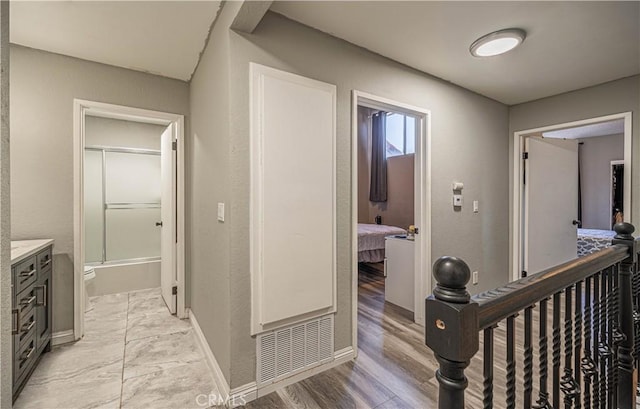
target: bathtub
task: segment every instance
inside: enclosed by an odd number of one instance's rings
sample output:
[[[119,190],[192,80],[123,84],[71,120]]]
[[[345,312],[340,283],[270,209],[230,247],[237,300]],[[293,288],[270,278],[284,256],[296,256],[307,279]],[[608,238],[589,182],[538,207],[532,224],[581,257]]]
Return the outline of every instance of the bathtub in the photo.
[[[96,277],[87,289],[87,295],[90,297],[160,287],[160,258],[149,260],[130,260],[118,262],[111,262],[103,264],[99,263],[93,263],[87,264],[94,268]]]

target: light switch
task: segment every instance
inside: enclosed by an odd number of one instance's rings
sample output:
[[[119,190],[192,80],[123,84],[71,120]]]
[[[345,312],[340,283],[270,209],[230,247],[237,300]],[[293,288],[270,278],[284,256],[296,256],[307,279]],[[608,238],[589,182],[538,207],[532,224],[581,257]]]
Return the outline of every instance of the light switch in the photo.
[[[224,203],[218,203],[217,214],[217,220],[223,222],[224,222],[225,212],[224,207]]]
[[[453,206],[456,207],[462,207],[463,200],[463,196],[460,194],[454,194],[453,197]]]
[[[473,211],[474,213],[478,213],[479,211],[479,204],[478,200],[474,200],[473,203]]]

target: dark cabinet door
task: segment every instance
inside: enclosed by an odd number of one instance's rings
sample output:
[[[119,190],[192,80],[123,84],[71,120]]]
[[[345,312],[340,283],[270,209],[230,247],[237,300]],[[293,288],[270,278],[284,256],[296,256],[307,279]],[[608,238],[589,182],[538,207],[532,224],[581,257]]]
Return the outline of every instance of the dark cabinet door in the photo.
[[[35,288],[36,298],[36,343],[38,351],[39,351],[47,345],[51,339],[52,325],[52,316],[51,299],[52,291],[51,280],[52,274],[50,269],[41,275]]]

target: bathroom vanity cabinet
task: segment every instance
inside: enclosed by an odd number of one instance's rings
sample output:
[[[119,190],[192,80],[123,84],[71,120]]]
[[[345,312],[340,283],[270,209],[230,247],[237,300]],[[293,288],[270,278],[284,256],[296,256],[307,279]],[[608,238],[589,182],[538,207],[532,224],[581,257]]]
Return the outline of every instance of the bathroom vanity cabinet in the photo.
[[[13,400],[15,401],[39,361],[41,355],[51,349],[52,329],[52,277],[53,269],[52,240],[26,240],[24,241],[13,241],[11,245],[12,255],[12,308],[13,324],[12,328],[13,342],[12,346],[13,356]]]

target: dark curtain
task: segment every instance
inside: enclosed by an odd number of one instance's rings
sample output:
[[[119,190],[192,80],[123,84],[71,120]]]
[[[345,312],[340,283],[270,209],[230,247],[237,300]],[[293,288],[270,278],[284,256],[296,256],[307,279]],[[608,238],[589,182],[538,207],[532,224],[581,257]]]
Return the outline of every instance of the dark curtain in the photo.
[[[372,116],[372,146],[371,169],[370,191],[369,198],[371,202],[387,202],[387,172],[386,149],[386,112],[380,111]]]

